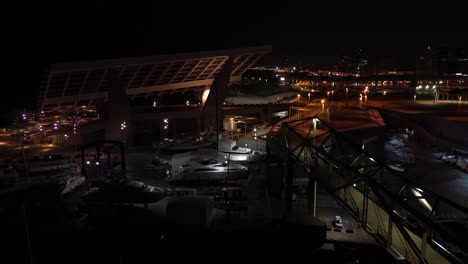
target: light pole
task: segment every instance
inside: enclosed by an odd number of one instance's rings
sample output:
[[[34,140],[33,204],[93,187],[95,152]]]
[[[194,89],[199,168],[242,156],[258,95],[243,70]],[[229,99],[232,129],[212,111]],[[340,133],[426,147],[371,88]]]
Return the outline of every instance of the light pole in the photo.
[[[461,108],[462,96],[459,96],[458,99],[458,107],[459,105],[458,110],[461,110]]]
[[[169,123],[168,122],[168,118],[164,118],[163,121],[163,140],[165,136],[167,139],[168,135],[168,127]]]
[[[247,147],[246,138],[246,124],[244,121],[244,143],[245,147]]]
[[[308,96],[308,100],[310,103],[310,98],[311,94],[309,91]]]
[[[325,100],[323,99],[321,100],[322,108],[322,113],[324,110],[324,106]]]
[[[257,134],[257,130],[258,129],[254,128],[254,138],[256,142],[256,149],[258,152],[258,147]]]
[[[122,142],[126,141],[123,139],[125,139],[124,136],[124,131],[126,128],[126,123],[125,121],[121,123],[121,127],[120,127],[122,134],[121,133],[122,138]]]
[[[317,118],[313,118],[313,142],[315,146],[316,131],[317,123],[318,119]]]
[[[414,94],[413,99],[414,102],[416,102],[416,94]]]
[[[297,94],[298,108],[300,105],[300,94]]]
[[[348,103],[348,88],[346,88],[346,93],[345,102],[346,106]]]

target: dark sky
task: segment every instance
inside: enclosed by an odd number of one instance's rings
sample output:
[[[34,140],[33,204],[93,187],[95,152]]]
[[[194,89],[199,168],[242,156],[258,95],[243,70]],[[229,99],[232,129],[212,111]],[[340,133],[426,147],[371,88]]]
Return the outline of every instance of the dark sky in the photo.
[[[2,104],[3,108],[28,104],[36,100],[33,95],[25,98],[25,94],[34,94],[38,86],[38,79],[45,66],[52,62],[145,55],[269,44],[273,46],[273,53],[265,58],[264,62],[275,62],[288,55],[291,61],[320,64],[334,62],[339,54],[355,48],[363,48],[373,54],[404,57],[413,55],[427,45],[449,44],[447,45],[467,44],[466,17],[456,11],[464,8],[455,6],[426,6],[411,6],[389,2],[369,7],[352,5],[344,6],[338,2],[318,5],[312,1],[306,5],[297,4],[277,5],[271,2],[256,4],[249,2],[220,2],[202,6],[198,3],[188,4],[181,1],[166,4],[156,1],[139,4],[129,1],[125,4],[112,1],[63,1],[58,3],[46,1],[12,1],[2,8],[0,16],[4,55],[4,65],[8,68],[4,73],[4,85],[14,88],[7,104]]]

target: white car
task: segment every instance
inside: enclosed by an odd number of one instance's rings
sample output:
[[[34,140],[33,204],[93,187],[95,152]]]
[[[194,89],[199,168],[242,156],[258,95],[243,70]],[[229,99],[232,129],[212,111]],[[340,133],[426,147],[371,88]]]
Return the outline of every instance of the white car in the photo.
[[[335,216],[335,219],[333,223],[335,227],[341,228],[343,227],[343,223],[341,217],[342,216]]]

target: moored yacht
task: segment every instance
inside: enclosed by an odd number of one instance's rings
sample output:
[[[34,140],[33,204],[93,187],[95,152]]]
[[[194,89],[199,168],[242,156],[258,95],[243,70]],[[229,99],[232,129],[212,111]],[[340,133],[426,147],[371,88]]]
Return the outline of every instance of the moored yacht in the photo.
[[[174,174],[172,178],[173,181],[216,181],[231,180],[247,178],[248,167],[242,165],[233,163],[226,160],[222,161],[214,158],[191,158],[183,163]]]

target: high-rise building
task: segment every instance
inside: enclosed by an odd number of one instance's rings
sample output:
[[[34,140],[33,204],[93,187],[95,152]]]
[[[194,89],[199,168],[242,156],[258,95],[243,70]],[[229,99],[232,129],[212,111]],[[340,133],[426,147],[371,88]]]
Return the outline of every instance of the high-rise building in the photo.
[[[339,61],[338,66],[338,70],[342,72],[356,74],[366,74],[368,70],[367,68],[368,64],[367,57],[363,49],[357,49],[350,53],[342,56]]]

